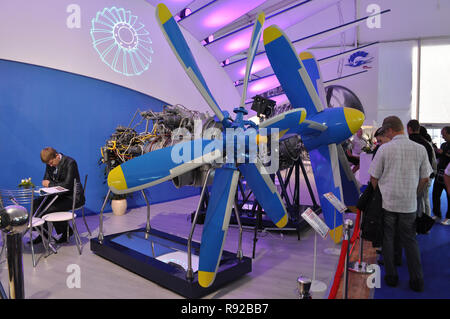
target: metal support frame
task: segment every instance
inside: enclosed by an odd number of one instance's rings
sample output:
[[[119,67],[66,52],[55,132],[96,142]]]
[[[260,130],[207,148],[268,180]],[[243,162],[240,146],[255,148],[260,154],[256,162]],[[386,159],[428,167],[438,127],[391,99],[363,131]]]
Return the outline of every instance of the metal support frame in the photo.
[[[302,174],[306,184],[311,199],[313,204],[313,210],[317,212],[320,207],[317,203],[304,165],[302,160],[300,159],[295,161],[294,165],[289,168],[286,178],[284,180],[279,170],[271,176],[273,181],[276,175],[277,176],[281,189],[281,197],[284,201],[289,215],[290,214],[295,211],[299,211],[300,207],[300,170]],[[255,258],[255,250],[257,239],[257,235],[258,229],[262,228],[262,208],[256,200],[253,203],[251,216],[255,216],[255,220],[253,246],[253,258]],[[294,192],[292,202],[289,196],[287,190],[291,177],[294,172]],[[251,191],[247,196],[244,195],[243,188],[239,181],[239,185],[241,189],[242,203],[241,208],[248,200],[252,193]],[[298,240],[300,240],[300,223],[298,222],[295,228],[283,228],[282,230],[297,230]],[[280,230],[279,228],[272,227],[274,228],[264,228],[267,230]],[[300,216],[297,219],[290,215],[290,219],[299,220]]]
[[[103,215],[104,209],[111,193],[111,191],[112,190],[108,189],[107,195],[106,195],[100,212],[99,221],[99,231],[98,240],[100,244],[103,244],[104,237],[103,228]]]
[[[362,274],[371,274],[376,270],[369,267],[368,267],[367,263],[363,261],[363,248],[364,240],[362,237],[362,231],[360,228],[359,237],[359,258],[356,262],[349,263],[349,271]],[[360,220],[364,219],[363,218],[363,213],[361,210],[360,215]]]
[[[23,242],[22,244],[23,233],[13,233],[6,236],[8,268],[9,282],[9,289],[10,299],[25,299],[24,280],[23,265],[22,254],[23,254],[22,250]]]
[[[350,245],[348,245],[346,255],[344,269],[344,284],[343,295],[343,299],[348,299],[348,270],[349,272],[348,266],[350,254]],[[353,227],[353,221],[349,219],[346,219],[344,225],[344,240],[345,240],[349,241],[351,237],[350,235],[350,231]]]
[[[195,228],[197,222],[198,216],[204,202],[204,197],[207,196],[207,190],[208,186],[207,185],[211,171],[216,168],[211,167],[208,171],[202,187],[201,193],[192,223],[187,245],[188,263],[188,267],[186,273],[186,278],[189,280],[193,280],[194,276],[192,266],[192,248],[191,250],[192,243],[192,239]],[[243,233],[242,226],[239,215],[240,209],[237,202],[236,197],[234,201],[234,206],[236,218],[239,226],[239,233],[238,248],[236,256],[241,261],[243,257],[242,244],[242,235]]]

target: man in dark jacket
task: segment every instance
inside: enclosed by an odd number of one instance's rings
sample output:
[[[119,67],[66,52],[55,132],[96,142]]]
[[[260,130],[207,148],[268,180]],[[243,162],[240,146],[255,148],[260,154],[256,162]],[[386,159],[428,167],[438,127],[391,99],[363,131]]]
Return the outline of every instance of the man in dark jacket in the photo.
[[[447,210],[445,218],[441,222],[441,224],[446,225],[450,225],[450,197],[446,190],[444,179],[444,172],[447,166],[450,162],[450,126],[447,126],[442,129],[441,134],[445,141],[437,152],[437,158],[438,162],[437,167],[438,172],[433,186],[432,196],[433,204],[433,213],[435,218],[439,220],[442,218],[441,209],[440,210],[441,203],[440,198],[443,190],[445,190],[447,198]]]
[[[60,186],[68,189],[68,191],[60,194],[53,204],[43,213],[45,214],[63,211],[69,211],[72,209],[73,201],[74,180],[76,180],[77,186],[77,191],[76,195],[75,206],[78,207],[85,203],[84,191],[80,182],[80,178],[77,164],[75,160],[61,153],[50,147],[46,147],[40,152],[41,161],[46,164],[46,168],[42,184],[45,187],[51,187]],[[64,242],[68,240],[67,233],[68,221],[63,222],[57,222],[53,223],[55,230],[57,234],[62,234],[58,241],[59,242]],[[41,198],[37,198],[34,203],[34,207],[38,207],[43,199]],[[38,243],[43,240],[39,237],[34,240],[34,243]],[[69,236],[73,235],[73,230],[69,227]],[[49,196],[48,202],[52,201],[52,196]]]
[[[409,139],[415,142],[424,146],[426,150],[429,161],[432,168],[436,166],[436,159],[432,145],[420,134],[420,130],[421,126],[417,120],[410,120],[407,124],[407,130],[409,137]],[[422,194],[418,195],[418,212],[420,216],[423,212],[431,217],[431,209],[429,201],[429,192],[431,185],[431,181],[435,174],[434,171],[430,176],[429,180],[425,186]]]

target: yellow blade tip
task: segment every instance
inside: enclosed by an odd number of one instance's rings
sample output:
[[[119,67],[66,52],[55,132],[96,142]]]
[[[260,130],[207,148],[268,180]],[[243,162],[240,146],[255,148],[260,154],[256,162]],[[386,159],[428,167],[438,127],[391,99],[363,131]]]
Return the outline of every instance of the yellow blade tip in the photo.
[[[215,278],[215,274],[214,272],[198,271],[198,281],[200,286],[206,288],[210,286],[213,282]]]
[[[343,108],[344,112],[344,115],[348,126],[351,133],[354,134],[360,129],[365,119],[364,113],[354,108],[349,107],[345,107]]]
[[[306,51],[302,52],[299,55],[301,60],[313,59],[314,57],[310,52]]]
[[[125,179],[121,166],[118,166],[113,169],[112,169],[108,175],[107,182],[108,180],[108,185],[110,188],[114,188],[116,190],[125,190],[128,188]]]
[[[283,217],[276,223],[276,225],[278,228],[282,228],[286,226],[288,221],[288,215],[285,213]]]
[[[306,118],[307,113],[305,109],[301,109],[301,115],[299,123],[300,125]]]
[[[160,2],[157,6],[156,11],[158,17],[162,24],[163,24],[169,20],[172,16],[171,12],[169,10],[165,4],[161,3]]]
[[[281,36],[282,36],[282,32],[278,28],[276,25],[272,25],[265,29],[264,32],[263,36],[264,44],[265,45],[275,40]]]
[[[263,25],[265,21],[265,16],[264,12],[261,12],[258,16],[257,20],[258,20],[261,25]]]
[[[342,239],[343,230],[343,226],[341,225],[334,229],[329,231],[330,236],[336,244],[340,243]]]

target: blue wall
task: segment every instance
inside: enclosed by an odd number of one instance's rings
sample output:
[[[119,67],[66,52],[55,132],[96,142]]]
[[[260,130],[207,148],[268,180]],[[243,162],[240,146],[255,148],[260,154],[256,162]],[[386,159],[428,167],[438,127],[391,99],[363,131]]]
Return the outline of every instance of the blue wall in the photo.
[[[127,126],[138,108],[142,111],[150,109],[160,112],[165,102],[127,88],[106,82],[78,75],[39,66],[3,60],[0,59],[0,188],[16,188],[21,179],[31,177],[35,185],[40,185],[46,167],[40,160],[40,152],[43,147],[49,146],[77,160],[82,181],[88,173],[86,197],[86,206],[91,213],[100,211],[108,187],[104,183],[104,166],[99,166],[100,149],[118,125]],[[170,181],[145,190],[152,204],[199,194],[199,189],[188,187],[176,189]],[[146,204],[139,194],[135,193],[127,202],[130,208]],[[105,210],[110,210],[109,204]]]

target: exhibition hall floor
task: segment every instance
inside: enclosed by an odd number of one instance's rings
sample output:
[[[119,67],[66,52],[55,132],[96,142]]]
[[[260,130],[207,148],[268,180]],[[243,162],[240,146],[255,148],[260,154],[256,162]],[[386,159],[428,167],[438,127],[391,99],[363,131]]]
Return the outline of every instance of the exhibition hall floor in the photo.
[[[91,298],[110,299],[131,298],[183,298],[183,297],[92,253],[87,232],[81,218],[77,218],[77,224],[82,238],[83,246],[82,255],[79,255],[73,239],[59,248],[57,253],[41,259],[36,267],[32,268],[31,251],[29,244],[24,244],[23,262],[26,299],[52,299],[59,298],[68,299]],[[204,297],[206,299],[294,299],[298,298],[297,287],[297,278],[301,275],[312,278],[313,274],[314,234],[312,229],[302,230],[300,242],[295,231],[278,231],[262,232],[258,234],[255,257],[252,261],[252,272]],[[195,210],[199,196],[151,206],[151,227],[187,239],[191,226],[190,215]],[[326,290],[312,293],[314,299],[327,298],[334,276],[339,256],[325,253],[326,248],[340,248],[329,238],[324,240],[317,235],[317,244],[316,279],[326,284]],[[146,207],[129,210],[124,216],[117,216],[107,212],[104,217],[104,234],[108,235],[144,227],[146,222]],[[238,245],[238,228],[231,224],[224,246],[225,251],[236,252]],[[251,259],[253,244],[254,229],[243,229],[243,254]],[[0,278],[4,288],[8,292],[8,276],[7,265],[4,254],[0,266]],[[98,236],[99,215],[85,217],[94,237]],[[79,265],[80,275],[80,287],[68,288],[74,284],[73,276],[75,267]],[[194,234],[194,241],[200,241],[202,225],[198,225]],[[34,247],[40,252],[44,249],[41,244]]]

